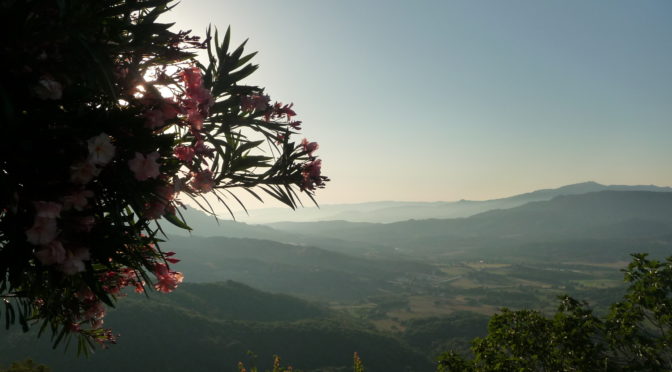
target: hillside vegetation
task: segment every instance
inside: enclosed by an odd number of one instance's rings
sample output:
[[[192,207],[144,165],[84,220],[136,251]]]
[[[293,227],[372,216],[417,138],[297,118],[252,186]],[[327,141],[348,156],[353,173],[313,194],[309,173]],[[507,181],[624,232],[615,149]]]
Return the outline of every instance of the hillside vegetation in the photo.
[[[285,363],[299,365],[304,371],[345,371],[350,369],[353,351],[359,352],[373,371],[420,371],[434,368],[428,358],[413,350],[397,339],[366,328],[354,321],[315,305],[284,295],[275,295],[258,291],[238,283],[226,283],[185,285],[176,296],[159,296],[148,300],[129,295],[109,316],[109,324],[120,334],[119,343],[88,358],[77,358],[74,354],[51,349],[48,338],[44,337],[36,343],[34,334],[0,333],[0,365],[28,358],[47,364],[55,372],[89,372],[94,364],[96,371],[181,371],[194,369],[205,371],[234,371],[238,362],[249,360],[248,350],[260,356],[256,364],[262,368],[271,368],[272,355],[282,355]]]

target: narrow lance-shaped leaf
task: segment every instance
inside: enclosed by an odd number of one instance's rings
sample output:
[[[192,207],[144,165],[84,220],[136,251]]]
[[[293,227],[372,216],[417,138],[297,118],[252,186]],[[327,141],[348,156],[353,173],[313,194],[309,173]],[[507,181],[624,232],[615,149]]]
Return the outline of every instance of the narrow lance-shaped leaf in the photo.
[[[164,215],[164,217],[167,221],[176,226],[182,229],[189,230],[193,230],[192,228],[185,223],[182,219],[178,218],[175,214],[169,214],[171,213]]]

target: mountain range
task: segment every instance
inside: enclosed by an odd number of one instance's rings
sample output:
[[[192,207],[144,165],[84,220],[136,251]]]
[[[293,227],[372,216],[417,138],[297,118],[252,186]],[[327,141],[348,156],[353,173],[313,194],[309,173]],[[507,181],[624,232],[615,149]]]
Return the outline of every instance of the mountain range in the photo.
[[[552,251],[569,260],[574,255],[607,261],[628,260],[628,252],[641,251],[664,254],[672,234],[672,192],[666,192],[667,188],[651,186],[609,186],[603,191],[580,193],[582,191],[605,188],[595,183],[585,183],[552,190],[543,190],[499,200],[497,206],[507,202],[508,208],[492,209],[466,217],[454,218],[407,220],[391,223],[379,223],[344,221],[278,222],[266,225],[253,225],[230,221],[216,222],[213,218],[192,210],[187,211],[187,221],[196,221],[194,236],[217,236],[269,240],[302,247],[318,247],[324,250],[363,257],[385,257],[389,259],[411,259],[426,255],[438,255],[451,258],[468,257],[502,257],[513,254],[525,257],[542,256]],[[493,206],[495,201],[481,202]]]
[[[285,221],[302,222],[341,220],[356,222],[390,223],[413,219],[424,219],[437,218],[442,219],[467,217],[490,210],[511,208],[535,201],[545,201],[561,195],[573,195],[603,191],[639,191],[672,192],[672,187],[662,187],[651,185],[604,185],[594,182],[585,182],[552,189],[544,189],[509,197],[482,201],[463,200],[450,202],[445,201],[433,202],[411,202],[389,201],[373,202],[353,204],[333,204],[302,208],[292,211],[286,208],[271,208],[250,210],[248,215],[241,213],[236,214],[236,218],[241,222],[260,224]]]
[[[585,251],[583,255],[600,253],[600,259],[610,261],[627,258],[627,253],[621,249],[663,253],[670,248],[669,242],[672,235],[672,193],[644,191],[602,191],[583,194],[559,196],[547,201],[534,201],[514,208],[487,211],[467,218],[414,220],[384,224],[365,224],[339,221],[334,223],[326,222],[301,223],[289,222],[270,224],[274,228],[284,232],[310,234],[327,238],[337,237],[362,244],[368,243],[411,255],[440,254],[490,257],[500,257],[513,252],[525,257],[531,254],[541,256],[547,255],[546,247],[562,243],[580,247]],[[595,251],[587,248],[606,246],[613,243],[613,249]],[[566,258],[581,251],[567,246]]]

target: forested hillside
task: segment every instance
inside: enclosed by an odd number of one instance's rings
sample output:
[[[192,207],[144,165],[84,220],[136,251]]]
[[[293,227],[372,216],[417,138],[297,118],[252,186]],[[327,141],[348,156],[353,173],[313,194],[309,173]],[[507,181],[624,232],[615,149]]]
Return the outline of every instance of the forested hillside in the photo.
[[[51,350],[48,336],[35,341],[35,332],[21,334],[19,330],[0,334],[0,365],[19,360],[30,358],[50,366],[54,372],[115,371],[123,370],[176,372],[187,370],[218,371],[234,371],[238,361],[249,361],[248,350],[258,355],[257,366],[270,369],[273,355],[282,355],[284,363],[294,365],[306,371],[349,371],[352,363],[352,355],[356,350],[367,362],[372,371],[427,371],[433,368],[429,358],[412,349],[400,340],[365,327],[357,321],[309,303],[288,296],[264,293],[238,283],[230,282],[215,284],[199,284],[185,285],[176,296],[166,295],[147,300],[132,294],[107,316],[108,322],[119,335],[119,343],[85,358],[77,358],[74,351]]]
[[[164,244],[165,249],[174,251],[181,255],[189,255],[189,260],[180,261],[180,269],[187,275],[185,280],[195,282],[207,282],[229,280],[240,281],[264,290],[288,293],[295,295],[328,301],[337,300],[345,301],[360,299],[370,296],[382,294],[392,289],[390,282],[400,276],[426,273],[433,271],[431,264],[412,260],[377,259],[348,255],[310,246],[292,245],[265,240],[218,237],[203,238],[197,237],[186,238],[174,237]]]

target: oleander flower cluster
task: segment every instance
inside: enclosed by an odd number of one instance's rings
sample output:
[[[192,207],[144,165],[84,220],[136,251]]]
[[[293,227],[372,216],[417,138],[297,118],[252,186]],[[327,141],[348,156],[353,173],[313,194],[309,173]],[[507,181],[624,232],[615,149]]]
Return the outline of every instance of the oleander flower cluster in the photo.
[[[114,341],[113,331],[103,328],[106,308],[128,293],[154,290],[167,293],[175,290],[185,277],[172,266],[179,262],[174,253],[162,251],[163,225],[170,223],[185,229],[192,229],[179,213],[187,202],[214,214],[213,203],[240,203],[239,191],[261,199],[259,192],[296,208],[301,193],[312,199],[315,190],[323,187],[328,179],[321,174],[321,161],[315,154],[319,147],[316,142],[294,140],[302,126],[292,105],[272,101],[263,89],[240,82],[259,67],[249,62],[255,53],[244,55],[244,44],[232,50],[228,30],[220,43],[219,34],[208,29],[204,39],[157,22],[158,16],[171,9],[169,1],[81,0],[36,0],[25,2],[0,1],[0,27],[25,30],[19,35],[2,32],[0,57],[8,66],[0,78],[0,108],[2,116],[0,158],[0,293],[7,313],[25,328],[38,322],[53,332],[55,343],[72,334],[80,334],[79,349],[88,350],[94,343]],[[200,50],[208,55],[205,65],[195,58]]]

